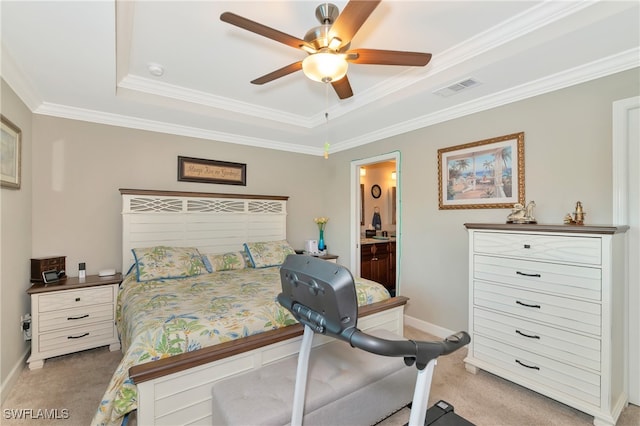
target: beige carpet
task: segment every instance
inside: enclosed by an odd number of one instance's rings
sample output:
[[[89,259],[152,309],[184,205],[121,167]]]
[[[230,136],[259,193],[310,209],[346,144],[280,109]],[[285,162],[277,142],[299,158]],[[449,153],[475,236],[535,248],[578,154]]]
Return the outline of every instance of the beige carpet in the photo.
[[[121,357],[120,352],[109,352],[106,347],[47,360],[43,369],[31,371],[26,367],[3,405],[0,424],[9,426],[28,425],[88,425],[91,420],[111,376]],[[508,425],[564,425],[568,426],[591,425],[593,421],[592,417],[495,376],[482,371],[476,375],[467,372],[462,361],[467,351],[463,350],[440,359],[436,367],[430,397],[430,406],[441,398],[455,407],[455,412],[479,426]],[[69,417],[56,420],[34,419],[21,420],[11,419],[11,410],[30,409],[36,418],[39,409],[57,410],[58,417]],[[622,414],[618,426],[640,426],[640,407],[631,404]],[[409,411],[405,409],[383,422],[382,426],[404,425],[409,419]],[[418,340],[429,340],[433,338],[407,326],[405,336]],[[128,424],[134,426],[135,420]]]

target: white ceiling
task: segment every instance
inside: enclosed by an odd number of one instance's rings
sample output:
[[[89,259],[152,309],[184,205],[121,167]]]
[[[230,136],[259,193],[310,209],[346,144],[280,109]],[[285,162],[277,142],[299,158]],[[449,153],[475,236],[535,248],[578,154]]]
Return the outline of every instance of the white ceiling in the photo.
[[[317,24],[315,8],[321,1],[1,1],[2,76],[35,113],[310,154],[321,154],[328,139],[333,153],[425,126],[640,66],[640,2],[635,0],[614,2],[538,1],[382,1],[355,36],[350,47],[429,52],[434,56],[426,68],[350,64],[348,75],[355,96],[340,101],[329,85],[310,81],[300,71],[259,87],[248,82],[307,56],[304,52],[219,21],[220,14],[227,10],[299,38]],[[431,92],[470,77],[482,83],[447,98]],[[148,72],[149,63],[161,64],[165,70],[163,77],[155,77]],[[341,11],[347,1],[334,1]]]

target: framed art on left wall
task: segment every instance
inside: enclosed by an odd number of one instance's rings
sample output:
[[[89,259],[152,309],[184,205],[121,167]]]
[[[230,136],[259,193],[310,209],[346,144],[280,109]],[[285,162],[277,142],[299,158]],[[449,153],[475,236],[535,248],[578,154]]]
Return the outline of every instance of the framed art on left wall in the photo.
[[[0,182],[1,186],[14,189],[20,189],[21,179],[21,130],[3,115],[0,114],[1,127],[0,161],[0,172],[1,178]]]

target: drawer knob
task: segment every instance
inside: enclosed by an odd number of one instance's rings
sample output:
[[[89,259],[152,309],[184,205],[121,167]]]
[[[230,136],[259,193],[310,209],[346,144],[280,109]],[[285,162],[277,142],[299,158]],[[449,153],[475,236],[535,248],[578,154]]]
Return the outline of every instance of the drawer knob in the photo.
[[[535,274],[531,274],[518,271],[516,271],[516,274],[529,277],[541,277],[541,274],[537,273]]]
[[[540,339],[540,336],[536,335],[531,335],[524,333],[519,330],[515,330],[516,333],[522,336],[533,339]]]
[[[79,297],[78,297],[74,299],[76,300],[74,301],[78,302],[82,299]]]
[[[534,366],[528,365],[524,363],[517,359],[516,358],[515,362],[524,367],[531,369],[540,370],[540,367],[536,366]]]
[[[524,244],[524,248],[526,249],[530,249],[531,248],[530,244]]]
[[[71,339],[79,339],[87,336],[91,333],[87,332],[83,334],[78,336],[69,336],[66,338]]]
[[[541,307],[541,305],[537,305],[529,304],[516,300],[516,304],[518,304],[527,307],[531,308],[535,308],[540,309]]]
[[[66,319],[71,320],[77,320],[85,318],[88,318],[89,316],[89,314],[86,314],[81,316],[75,317],[69,317]]]

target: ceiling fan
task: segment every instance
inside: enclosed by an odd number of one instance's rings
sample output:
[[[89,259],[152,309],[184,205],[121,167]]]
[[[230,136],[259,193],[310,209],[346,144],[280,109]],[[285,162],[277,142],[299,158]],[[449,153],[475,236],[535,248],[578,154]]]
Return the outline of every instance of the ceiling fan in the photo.
[[[295,48],[301,49],[310,55],[303,60],[295,62],[251,81],[251,83],[261,85],[302,69],[305,75],[313,80],[331,84],[340,99],[345,99],[354,95],[346,74],[349,63],[362,64],[416,66],[425,66],[430,60],[432,55],[428,53],[370,49],[349,49],[354,36],[380,2],[382,0],[350,0],[341,14],[335,4],[325,3],[318,5],[315,14],[321,25],[308,30],[303,40],[230,12],[221,13],[220,20]]]

